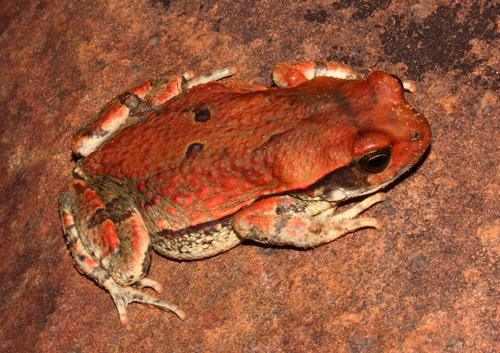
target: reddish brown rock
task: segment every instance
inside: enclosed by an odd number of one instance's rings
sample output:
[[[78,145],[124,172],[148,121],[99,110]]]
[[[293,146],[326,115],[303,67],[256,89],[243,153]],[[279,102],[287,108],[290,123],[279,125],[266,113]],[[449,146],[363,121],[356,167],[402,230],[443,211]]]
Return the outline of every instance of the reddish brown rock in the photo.
[[[498,52],[496,20],[500,7],[489,1],[470,1],[452,5],[445,1],[430,1],[407,5],[386,1],[298,2],[290,6],[278,1],[259,2],[153,1],[145,2],[4,2],[0,4],[0,113],[0,183],[2,256],[0,262],[0,352],[73,352],[392,352],[496,352],[499,242],[498,115]],[[189,319],[180,322],[175,316],[140,305],[129,307],[130,328],[122,328],[112,301],[106,293],[76,271],[65,248],[57,212],[57,193],[71,174],[70,137],[113,96],[167,69],[205,71],[234,64],[241,68],[240,78],[268,84],[272,68],[276,62],[307,59],[343,61],[364,72],[382,69],[416,81],[419,91],[408,98],[429,120],[433,129],[433,145],[424,163],[389,191],[389,200],[369,211],[385,222],[383,231],[366,230],[313,250],[303,251],[246,245],[209,260],[179,263],[153,256],[152,277],[166,284],[165,298],[186,310]]]

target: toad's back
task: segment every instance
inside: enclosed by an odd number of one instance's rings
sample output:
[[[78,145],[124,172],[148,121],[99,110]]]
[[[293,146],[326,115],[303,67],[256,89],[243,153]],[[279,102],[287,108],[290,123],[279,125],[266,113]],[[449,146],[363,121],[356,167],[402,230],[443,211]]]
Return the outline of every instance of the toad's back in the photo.
[[[325,80],[338,91],[345,82],[330,78],[319,78],[292,89],[272,89],[256,92],[228,87],[220,83],[214,83],[194,88],[186,94],[174,98],[158,113],[154,113],[145,120],[123,130],[106,144],[85,159],[85,168],[89,173],[112,176],[122,179],[147,179],[159,173],[177,175],[198,175],[201,169],[209,169],[215,172],[230,169],[243,173],[243,177],[261,185],[271,182],[272,168],[277,159],[278,147],[284,143],[288,144],[288,156],[293,161],[293,147],[299,147],[302,155],[309,148],[318,151],[319,138],[326,125],[333,126],[341,136],[343,132],[337,127],[341,122],[345,132],[349,130],[345,104],[339,104],[340,99],[331,99],[333,93],[325,94]],[[304,122],[308,120],[313,121],[316,114],[316,124]],[[329,116],[327,121],[318,119],[325,115]],[[299,134],[294,132],[297,128],[301,129]]]

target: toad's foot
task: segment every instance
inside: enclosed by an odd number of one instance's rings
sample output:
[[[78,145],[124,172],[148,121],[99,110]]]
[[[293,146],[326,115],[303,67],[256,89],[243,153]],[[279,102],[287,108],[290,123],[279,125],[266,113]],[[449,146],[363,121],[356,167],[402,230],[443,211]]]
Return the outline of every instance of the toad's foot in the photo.
[[[150,239],[145,225],[140,214],[126,198],[114,198],[113,207],[109,209],[99,195],[82,180],[74,179],[67,184],[62,194],[60,208],[63,227],[68,247],[79,271],[91,278],[110,293],[116,305],[122,323],[127,324],[126,306],[133,302],[149,304],[174,313],[181,319],[185,318],[184,312],[175,306],[166,302],[143,293],[141,289],[147,287],[152,288],[158,292],[162,292],[162,286],[156,281],[145,277],[149,264],[149,251]]]
[[[180,319],[184,320],[186,318],[186,314],[180,309],[178,307],[163,300],[158,299],[142,292],[141,290],[130,287],[125,287],[118,284],[111,279],[109,279],[102,284],[105,289],[110,293],[117,308],[119,314],[120,320],[124,325],[128,325],[127,311],[126,309],[129,303],[135,302],[153,305],[163,310],[172,312],[177,315]],[[156,290],[158,287],[161,291],[161,286],[155,281],[145,278],[143,283],[139,283],[140,286],[145,286],[150,287]]]
[[[340,213],[333,216],[330,221],[335,222],[342,222],[342,221],[355,219],[357,217],[363,212],[375,204],[384,201],[388,194],[380,192],[366,198],[345,211]],[[381,229],[382,225],[380,221],[374,219],[376,222],[367,222],[367,227],[372,227],[377,229]],[[374,218],[365,218],[368,219],[372,219]]]
[[[214,71],[207,75],[201,75],[197,76],[190,72],[184,73],[183,77],[185,81],[184,86],[185,89],[189,89],[195,86],[218,80],[234,75],[237,71],[236,67],[227,67],[222,69]]]
[[[384,200],[386,196],[383,192],[369,197],[347,210],[332,216],[334,209],[328,201],[318,201],[311,207],[311,202],[288,196],[278,196],[265,199],[250,206],[235,216],[233,223],[233,227],[242,238],[268,244],[285,245],[307,248],[313,247],[330,242],[344,235],[363,228],[374,228],[379,229],[383,226],[379,220],[369,217],[357,217],[363,212],[375,204]]]
[[[327,77],[332,77],[347,80],[352,80],[360,78],[362,76],[348,65],[336,62],[328,62],[322,63],[318,62],[308,61],[309,62],[288,63],[286,62],[277,64],[273,71],[273,80],[276,85],[280,87],[294,87],[304,82],[320,76]]]

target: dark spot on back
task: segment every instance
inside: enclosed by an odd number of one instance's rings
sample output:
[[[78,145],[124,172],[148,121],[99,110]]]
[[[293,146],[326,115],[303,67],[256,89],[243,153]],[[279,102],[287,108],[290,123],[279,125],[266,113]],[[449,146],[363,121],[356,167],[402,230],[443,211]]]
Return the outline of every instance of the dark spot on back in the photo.
[[[199,109],[195,111],[195,121],[198,122],[205,122],[209,120],[211,118],[211,114],[209,109],[205,108],[201,109]]]
[[[186,158],[189,158],[193,157],[202,151],[204,147],[204,145],[200,143],[192,143],[188,148],[185,155]]]

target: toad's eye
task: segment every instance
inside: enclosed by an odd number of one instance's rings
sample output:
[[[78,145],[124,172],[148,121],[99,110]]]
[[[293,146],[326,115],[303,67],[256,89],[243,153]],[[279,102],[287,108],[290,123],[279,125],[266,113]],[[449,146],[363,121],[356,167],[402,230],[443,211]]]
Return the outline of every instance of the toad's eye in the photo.
[[[383,171],[388,165],[391,158],[391,147],[388,148],[380,149],[372,151],[368,153],[361,157],[358,161],[358,165],[361,170],[366,172],[373,173],[379,173]]]

